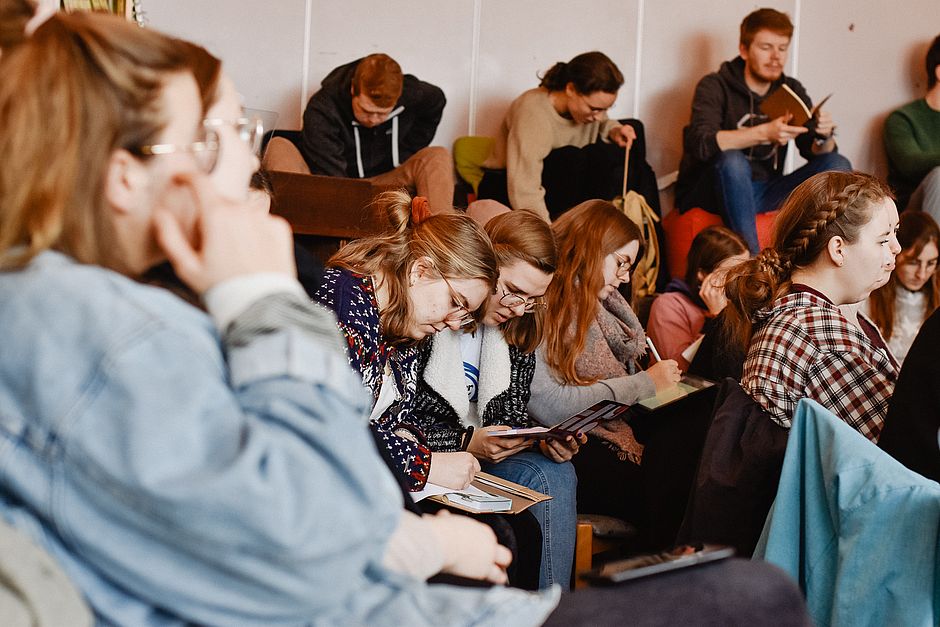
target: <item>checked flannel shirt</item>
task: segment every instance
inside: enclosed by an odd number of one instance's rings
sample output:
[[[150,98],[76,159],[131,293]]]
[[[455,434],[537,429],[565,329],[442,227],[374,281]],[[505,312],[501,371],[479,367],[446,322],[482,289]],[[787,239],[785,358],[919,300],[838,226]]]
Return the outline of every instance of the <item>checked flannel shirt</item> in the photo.
[[[886,350],[879,348],[854,324],[848,321],[836,306],[821,296],[805,291],[798,291],[779,298],[768,308],[758,312],[755,317],[755,332],[745,361],[741,385],[782,427],[789,428],[797,402],[802,398],[809,398],[818,402],[872,441],[877,442],[898,375],[898,366]]]

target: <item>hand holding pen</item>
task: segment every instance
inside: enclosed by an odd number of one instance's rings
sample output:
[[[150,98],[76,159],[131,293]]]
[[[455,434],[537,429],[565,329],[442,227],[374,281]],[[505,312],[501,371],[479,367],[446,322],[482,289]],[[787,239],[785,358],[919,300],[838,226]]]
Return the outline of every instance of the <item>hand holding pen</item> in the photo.
[[[662,359],[651,339],[648,336],[645,341],[650,349],[651,356],[656,361],[645,371],[653,380],[657,393],[678,383],[681,377],[681,372],[676,361],[671,359],[663,360]]]

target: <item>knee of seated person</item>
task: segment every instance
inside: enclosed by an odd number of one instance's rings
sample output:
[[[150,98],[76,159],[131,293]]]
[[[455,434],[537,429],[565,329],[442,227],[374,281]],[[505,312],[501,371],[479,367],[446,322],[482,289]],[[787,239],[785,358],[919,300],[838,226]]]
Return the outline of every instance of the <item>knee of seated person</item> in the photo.
[[[849,160],[844,156],[837,152],[831,152],[818,155],[813,160],[819,160],[820,164],[820,171],[852,171],[852,166]]]
[[[750,180],[752,172],[750,163],[743,151],[737,150],[727,150],[719,153],[714,162],[715,170],[725,176],[740,176]]]
[[[441,164],[451,168],[453,163],[449,152],[446,148],[438,146],[428,146],[418,151],[414,156],[421,158],[430,163]]]

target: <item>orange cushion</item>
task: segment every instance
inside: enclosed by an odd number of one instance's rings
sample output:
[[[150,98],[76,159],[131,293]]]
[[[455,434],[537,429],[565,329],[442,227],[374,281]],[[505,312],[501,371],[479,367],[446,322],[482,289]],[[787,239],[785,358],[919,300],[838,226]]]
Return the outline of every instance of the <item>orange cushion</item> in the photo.
[[[762,249],[772,245],[775,220],[779,210],[769,212],[756,215],[756,226],[759,244]]]
[[[696,207],[681,214],[676,210],[669,212],[663,219],[662,224],[666,242],[666,251],[667,261],[670,273],[673,278],[679,278],[684,277],[686,269],[687,255],[693,240],[697,233],[709,226],[722,224],[722,218],[717,215]]]
[[[675,210],[671,211],[662,221],[666,242],[666,253],[671,277],[676,278],[685,277],[687,256],[693,240],[700,231],[709,226],[724,224],[720,216],[696,207],[682,214]],[[759,244],[761,248],[769,247],[772,242],[775,219],[779,211],[773,211],[756,215],[756,225]]]

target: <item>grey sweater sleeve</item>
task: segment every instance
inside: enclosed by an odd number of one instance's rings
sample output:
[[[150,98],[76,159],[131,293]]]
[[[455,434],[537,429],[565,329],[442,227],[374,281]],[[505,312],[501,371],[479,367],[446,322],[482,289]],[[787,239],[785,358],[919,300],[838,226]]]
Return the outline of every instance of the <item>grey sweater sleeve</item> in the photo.
[[[531,385],[531,396],[528,407],[530,415],[538,422],[547,426],[553,425],[601,400],[613,400],[630,405],[655,394],[655,386],[650,376],[644,372],[632,375],[602,380],[590,385],[581,386],[565,384],[557,380],[544,360],[543,352],[539,350],[536,355],[536,365],[535,372]]]

